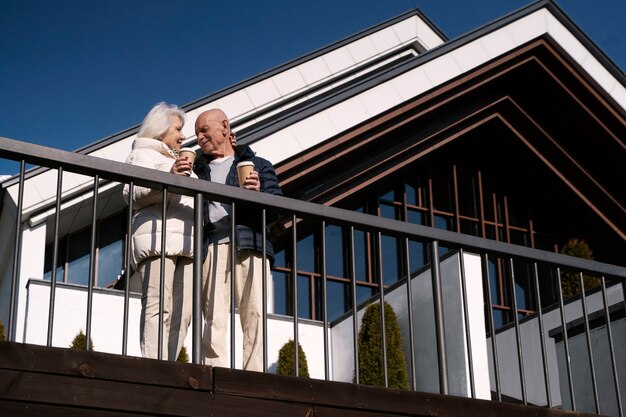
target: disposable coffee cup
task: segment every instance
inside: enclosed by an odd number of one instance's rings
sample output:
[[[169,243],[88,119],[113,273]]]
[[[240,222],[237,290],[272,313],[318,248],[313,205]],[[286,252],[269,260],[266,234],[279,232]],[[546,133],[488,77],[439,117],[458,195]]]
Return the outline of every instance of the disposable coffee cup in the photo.
[[[244,185],[245,178],[253,171],[254,167],[254,163],[251,161],[245,161],[238,163],[237,166],[240,188],[241,187],[245,186]]]
[[[191,164],[193,166],[196,156],[196,152],[193,150],[189,148],[183,148],[179,150],[178,155],[179,157],[183,157],[187,159]]]
[[[179,158],[184,158],[190,162],[191,164],[191,170],[190,170],[183,172],[187,175],[191,175],[191,174],[196,156],[196,152],[193,150],[189,148],[183,148],[179,150],[178,155]]]

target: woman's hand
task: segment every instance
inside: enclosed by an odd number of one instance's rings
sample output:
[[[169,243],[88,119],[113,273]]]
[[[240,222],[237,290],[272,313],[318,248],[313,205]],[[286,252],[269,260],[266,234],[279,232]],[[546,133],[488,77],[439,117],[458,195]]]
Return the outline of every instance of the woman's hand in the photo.
[[[170,172],[179,175],[190,176],[192,168],[192,163],[185,157],[178,157],[175,161],[170,170]]]
[[[259,175],[257,171],[253,170],[245,179],[243,184],[243,188],[256,191],[260,191],[260,182]]]

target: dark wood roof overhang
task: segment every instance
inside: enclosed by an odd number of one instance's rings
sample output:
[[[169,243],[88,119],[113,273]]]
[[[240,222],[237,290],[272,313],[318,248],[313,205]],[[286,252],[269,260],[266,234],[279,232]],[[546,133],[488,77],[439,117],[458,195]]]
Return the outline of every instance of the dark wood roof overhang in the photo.
[[[530,42],[506,54],[394,108],[382,115],[328,140],[308,152],[296,156],[277,166],[277,173],[286,195],[330,205],[338,203],[391,173],[480,128],[504,129],[523,143],[551,171],[622,238],[626,241],[626,204],[623,169],[626,158],[626,112],[590,77],[568,56],[552,38],[547,35]]]

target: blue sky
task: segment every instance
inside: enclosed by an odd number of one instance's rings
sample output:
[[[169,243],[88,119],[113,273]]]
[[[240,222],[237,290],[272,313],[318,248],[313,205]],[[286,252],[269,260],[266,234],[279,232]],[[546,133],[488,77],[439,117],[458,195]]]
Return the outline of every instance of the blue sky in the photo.
[[[139,124],[152,105],[160,100],[183,105],[417,7],[421,9],[449,38],[454,38],[528,4],[529,0],[278,0],[152,0],[3,0],[0,9],[0,136],[68,150],[74,150]],[[558,4],[579,26],[622,70],[626,69],[626,0],[559,0]],[[0,174],[14,174],[19,168],[17,163],[0,159]]]

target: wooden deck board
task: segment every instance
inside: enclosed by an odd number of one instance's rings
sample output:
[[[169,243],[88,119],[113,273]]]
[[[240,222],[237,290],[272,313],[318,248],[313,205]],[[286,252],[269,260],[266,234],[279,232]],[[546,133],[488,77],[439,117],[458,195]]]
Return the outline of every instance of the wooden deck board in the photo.
[[[283,376],[172,362],[159,361],[71,349],[65,349],[6,342],[0,342],[0,415],[21,416],[91,416],[102,417],[132,415],[255,417],[259,416],[346,417],[405,417],[409,416],[470,417],[539,417],[592,416],[588,414],[551,409],[433,394],[389,389],[352,384]]]

